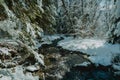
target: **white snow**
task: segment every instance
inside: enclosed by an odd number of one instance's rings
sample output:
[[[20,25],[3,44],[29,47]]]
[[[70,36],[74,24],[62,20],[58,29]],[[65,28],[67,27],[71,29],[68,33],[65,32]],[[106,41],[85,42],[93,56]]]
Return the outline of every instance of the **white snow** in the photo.
[[[9,18],[11,17],[15,17],[14,13],[10,10],[9,9],[6,3],[3,1],[2,5],[3,5]]]
[[[43,5],[42,4],[42,0],[37,0],[37,3],[39,8],[42,12],[43,14],[44,12],[44,11],[42,7]]]
[[[87,67],[90,63],[91,62],[84,62],[80,64],[76,64],[75,66],[83,66]]]
[[[34,76],[30,73],[24,73],[24,70],[22,66],[18,66],[12,69],[4,69],[0,70],[0,77],[1,75],[0,80],[39,80],[39,77],[38,76]]]
[[[53,40],[54,41],[56,39],[60,38],[62,36],[58,34],[59,35],[56,34],[54,35],[45,35],[42,37],[42,41],[45,41],[41,44],[51,44]]]
[[[5,75],[0,74],[0,80],[12,80],[12,78],[8,76],[3,76]]]
[[[117,19],[120,15],[120,0],[117,0],[116,5],[117,5],[116,12],[115,13]]]
[[[120,22],[118,22],[116,31],[118,31],[114,34],[117,34],[118,37],[120,34]]]
[[[35,49],[39,49],[38,48],[42,46],[40,45],[47,44],[51,44],[53,40],[54,42],[55,39],[59,39],[61,37],[65,37],[63,35],[55,34],[53,35],[42,35],[42,39],[41,42],[35,42],[37,43],[35,47]]]
[[[26,22],[27,30],[28,33],[30,33],[31,37],[35,38],[36,37],[34,28],[32,26],[29,22]]]
[[[35,58],[38,62],[39,63],[43,65],[44,67],[44,62],[42,58],[44,57],[40,55],[36,52],[35,52],[33,53]]]
[[[75,51],[79,51],[90,55],[91,56],[87,58],[89,59],[94,63],[104,65],[104,66],[111,65],[111,60],[112,62],[113,56],[117,55],[115,54],[120,54],[120,46],[119,44],[115,44],[113,45],[108,43],[104,40],[96,39],[78,39],[80,38],[75,39],[71,37],[67,37],[69,38],[66,38],[58,43],[58,45],[64,47],[62,48]]]
[[[26,66],[26,70],[34,72],[32,71],[35,71],[39,69],[39,66],[32,65],[27,67]]]
[[[112,66],[115,70],[119,70],[120,72],[120,63],[118,64],[113,64]]]
[[[9,54],[9,49],[7,48],[3,48],[5,47],[1,48],[0,46],[0,54],[1,54],[9,55],[10,53]]]

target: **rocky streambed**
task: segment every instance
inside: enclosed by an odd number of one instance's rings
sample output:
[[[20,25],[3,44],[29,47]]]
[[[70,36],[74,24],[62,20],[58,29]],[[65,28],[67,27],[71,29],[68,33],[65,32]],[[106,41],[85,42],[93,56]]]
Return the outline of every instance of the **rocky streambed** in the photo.
[[[8,42],[0,43],[0,56],[1,63],[0,61],[0,80],[40,80],[119,80],[120,78],[120,76],[114,75],[114,71],[116,71],[110,66],[103,66],[101,65],[97,66],[90,61],[87,57],[89,57],[89,55],[87,55],[84,53],[76,51],[72,51],[61,48],[63,47],[57,46],[58,41],[62,40],[64,38],[58,38],[60,39],[56,39],[50,44],[42,44],[40,48],[39,46],[38,53],[36,53],[28,47],[23,44],[19,42]],[[2,55],[5,51],[7,54]],[[44,63],[42,62],[43,60],[44,62]],[[37,55],[38,57],[35,56]]]
[[[90,61],[87,57],[89,57],[89,55],[87,55],[84,53],[76,51],[72,51],[61,48],[63,47],[57,46],[57,42],[63,39],[64,38],[59,38],[61,39],[57,39],[52,42],[52,44],[43,44],[39,49],[39,53],[43,54],[44,56],[45,66],[46,64],[45,73],[45,80],[119,80],[120,76],[118,76],[114,75],[114,71],[116,71],[110,66],[103,66],[101,65],[97,66]]]

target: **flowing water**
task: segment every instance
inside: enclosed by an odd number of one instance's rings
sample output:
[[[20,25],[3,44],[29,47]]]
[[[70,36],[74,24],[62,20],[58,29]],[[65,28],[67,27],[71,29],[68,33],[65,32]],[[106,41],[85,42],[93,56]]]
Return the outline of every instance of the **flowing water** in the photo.
[[[106,69],[109,69],[107,70],[103,70],[99,68],[96,68],[92,70],[86,70],[84,71],[80,69],[72,68],[70,72],[67,72],[63,79],[61,80],[119,80],[120,78],[120,77],[116,76],[114,76],[113,72],[108,70],[110,69],[106,67]]]
[[[91,63],[90,65],[86,66],[74,66],[75,64],[79,64],[83,62],[88,62],[90,61],[84,58],[83,57],[84,53],[79,52],[75,51],[72,51],[66,50],[62,48],[57,46],[57,43],[64,38],[60,38],[62,39],[57,39],[52,42],[52,44],[43,44],[41,48],[40,46],[40,52],[44,54],[45,58],[45,64],[46,64],[48,68],[46,69],[49,70],[45,73],[49,73],[49,75],[64,72],[65,73],[60,75],[63,77],[61,80],[119,80],[120,78],[120,76],[118,76],[114,75],[115,70],[109,66],[101,66],[103,65],[96,66],[95,64]],[[50,79],[50,77],[46,76],[46,80],[59,80],[58,78],[52,79],[54,78]],[[54,66],[51,68],[49,68],[49,66]],[[60,62],[66,62],[64,63],[60,64],[62,63]],[[68,70],[64,69],[67,68]],[[62,66],[62,67],[59,66],[63,65]],[[86,56],[88,56],[87,54]],[[68,59],[65,59],[66,58]],[[55,67],[56,66],[58,67]]]

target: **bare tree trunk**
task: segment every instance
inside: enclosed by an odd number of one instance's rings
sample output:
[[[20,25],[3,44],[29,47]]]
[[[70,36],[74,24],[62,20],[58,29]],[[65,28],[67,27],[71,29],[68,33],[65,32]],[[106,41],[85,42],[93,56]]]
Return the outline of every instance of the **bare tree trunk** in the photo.
[[[74,29],[72,28],[73,24],[73,23],[71,19],[71,15],[69,13],[64,0],[61,0],[64,8],[66,12],[65,11],[65,16],[66,14],[68,18],[70,23],[69,28],[70,29]],[[66,32],[69,33],[71,31]]]
[[[82,9],[81,7],[82,11],[81,9],[82,16],[84,12],[83,9],[84,6],[82,5],[84,4],[83,1],[84,0],[81,0],[81,5]]]

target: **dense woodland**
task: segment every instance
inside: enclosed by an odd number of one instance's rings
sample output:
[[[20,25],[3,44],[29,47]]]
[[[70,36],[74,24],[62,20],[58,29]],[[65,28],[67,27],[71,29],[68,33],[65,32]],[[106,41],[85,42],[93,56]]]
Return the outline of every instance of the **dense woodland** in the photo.
[[[119,80],[120,76],[120,0],[0,0],[0,80]]]

